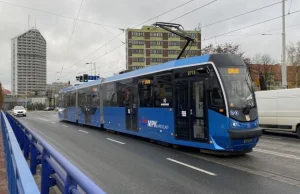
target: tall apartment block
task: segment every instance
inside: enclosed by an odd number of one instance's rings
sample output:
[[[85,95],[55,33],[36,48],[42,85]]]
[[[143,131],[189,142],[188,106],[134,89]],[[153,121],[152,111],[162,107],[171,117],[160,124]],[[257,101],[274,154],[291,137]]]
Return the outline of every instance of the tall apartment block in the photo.
[[[11,39],[11,79],[12,95],[44,95],[46,88],[46,75],[47,70],[46,63],[46,40],[37,29],[31,29],[26,32],[22,34]]]
[[[157,27],[149,26],[144,26],[140,29],[126,29],[126,62],[128,70],[133,70],[142,68],[147,66],[154,65],[170,61],[175,60],[184,46],[186,42],[186,40],[174,34]],[[190,30],[185,31],[190,35],[196,39],[196,41],[187,47],[183,57],[185,57],[188,51],[187,57],[201,55],[201,36],[200,31]]]

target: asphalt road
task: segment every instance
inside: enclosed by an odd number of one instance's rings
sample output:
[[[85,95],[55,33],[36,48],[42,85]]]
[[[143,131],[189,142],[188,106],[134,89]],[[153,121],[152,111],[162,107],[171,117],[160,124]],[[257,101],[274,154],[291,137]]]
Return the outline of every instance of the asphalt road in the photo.
[[[291,136],[286,137],[270,135],[263,136],[254,152],[241,157],[215,157],[197,153],[191,150],[178,150],[155,144],[132,137],[108,132],[103,130],[58,121],[56,112],[46,112],[29,112],[27,117],[19,118],[20,121],[29,126],[94,181],[108,193],[135,193],[139,194],[146,193],[206,193],[224,193],[228,194],[255,193],[269,193],[300,194],[300,140]]]

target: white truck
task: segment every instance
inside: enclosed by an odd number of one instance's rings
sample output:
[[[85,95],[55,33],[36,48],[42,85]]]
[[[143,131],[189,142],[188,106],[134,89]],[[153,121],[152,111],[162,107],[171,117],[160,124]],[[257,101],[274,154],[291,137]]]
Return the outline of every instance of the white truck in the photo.
[[[300,87],[295,89],[286,89],[263,91],[259,91],[255,92],[258,109],[259,120],[260,126],[263,130],[282,131],[296,133],[300,139]]]

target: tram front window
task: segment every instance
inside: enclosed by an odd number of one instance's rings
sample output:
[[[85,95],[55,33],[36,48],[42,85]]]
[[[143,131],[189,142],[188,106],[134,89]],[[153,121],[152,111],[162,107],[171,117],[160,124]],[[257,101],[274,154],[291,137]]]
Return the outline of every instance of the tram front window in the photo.
[[[221,68],[219,69],[226,92],[228,102],[229,106],[229,110],[234,110],[232,111],[231,112],[231,116],[235,117],[241,115],[241,114],[248,115],[250,112],[250,110],[256,107],[256,103],[250,77],[246,68],[247,67],[237,67],[231,68],[227,67],[229,68]]]

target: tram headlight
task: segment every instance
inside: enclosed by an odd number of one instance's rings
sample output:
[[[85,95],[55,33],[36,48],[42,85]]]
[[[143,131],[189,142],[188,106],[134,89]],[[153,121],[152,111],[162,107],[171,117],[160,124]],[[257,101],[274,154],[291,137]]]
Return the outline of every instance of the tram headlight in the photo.
[[[240,127],[241,126],[240,123],[233,121],[232,122],[232,127]]]

